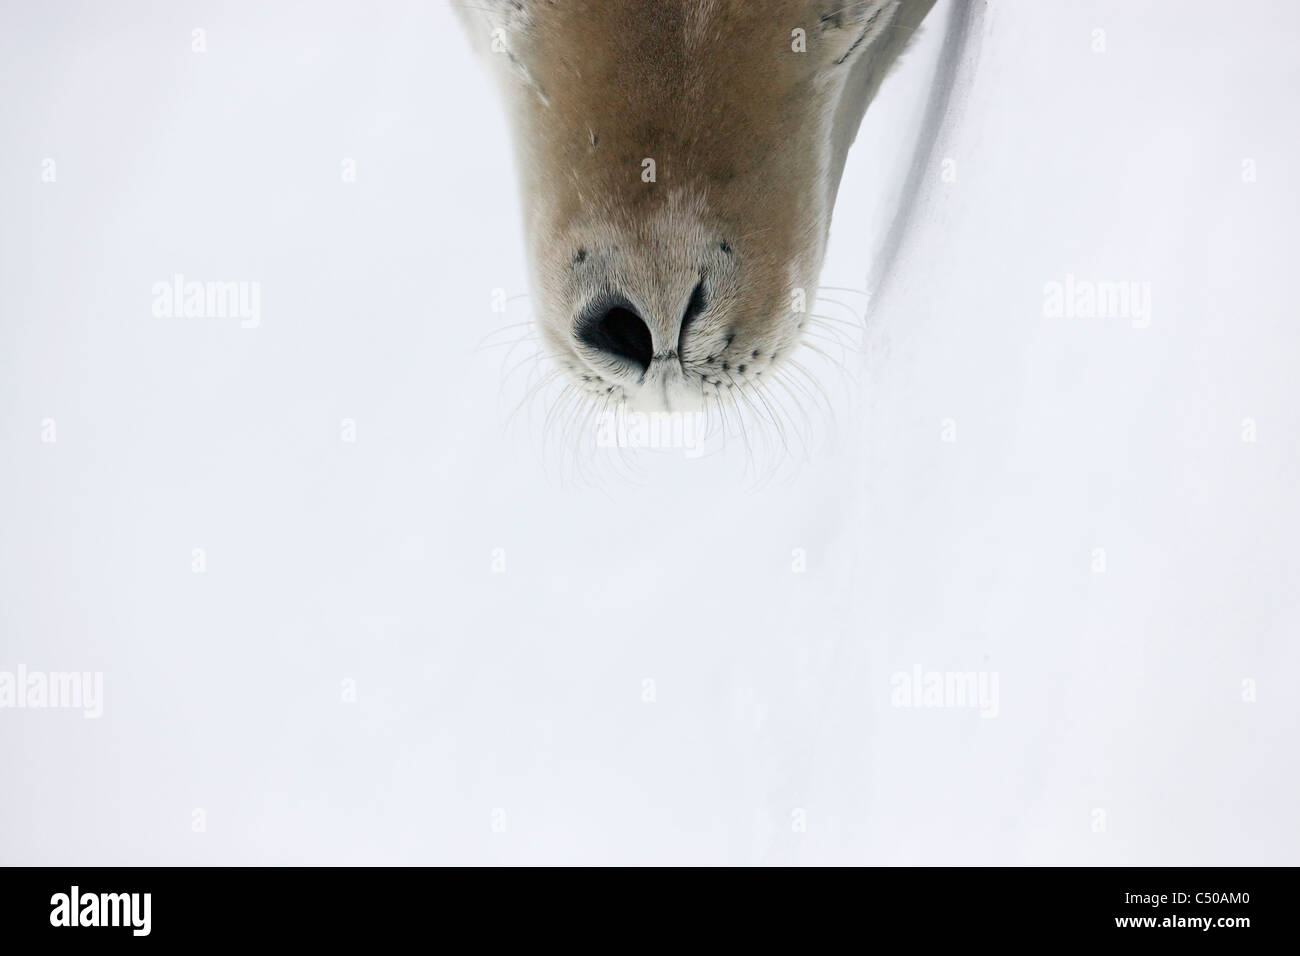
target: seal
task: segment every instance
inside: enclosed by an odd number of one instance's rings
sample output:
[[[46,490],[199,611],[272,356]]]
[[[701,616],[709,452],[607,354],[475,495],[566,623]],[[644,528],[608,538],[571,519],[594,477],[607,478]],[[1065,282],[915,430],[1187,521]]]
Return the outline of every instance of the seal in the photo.
[[[524,207],[523,220],[540,339],[579,389],[594,399],[649,410],[683,411],[754,388],[798,346],[822,263],[845,157],[866,109],[934,0],[465,0],[458,6],[471,36],[498,70],[514,142]]]

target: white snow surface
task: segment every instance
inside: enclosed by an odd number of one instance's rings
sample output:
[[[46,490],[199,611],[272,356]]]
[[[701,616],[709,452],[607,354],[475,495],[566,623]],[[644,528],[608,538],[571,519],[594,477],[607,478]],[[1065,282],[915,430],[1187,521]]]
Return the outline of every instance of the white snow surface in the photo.
[[[3,4],[0,30],[0,670],[102,673],[102,717],[67,708],[0,708],[0,863],[1298,864],[1297,820],[1300,526],[1300,320],[1295,303],[1300,5],[1263,3],[996,1],[971,7],[956,42],[944,0],[868,115],[847,164],[825,270],[821,312],[859,325],[846,374],[818,365],[836,409],[832,434],[771,478],[735,441],[702,458],[642,451],[627,476],[585,431],[543,449],[544,404],[506,423],[526,371],[503,384],[502,347],[531,317],[511,150],[497,94],[444,4],[423,2]],[[152,288],[174,276],[260,283],[261,322],[155,316]],[[1149,289],[1149,317],[1052,315],[1046,288],[1068,279]],[[900,680],[916,673],[996,675],[996,707],[900,706]],[[596,465],[594,478],[565,471],[566,455]]]

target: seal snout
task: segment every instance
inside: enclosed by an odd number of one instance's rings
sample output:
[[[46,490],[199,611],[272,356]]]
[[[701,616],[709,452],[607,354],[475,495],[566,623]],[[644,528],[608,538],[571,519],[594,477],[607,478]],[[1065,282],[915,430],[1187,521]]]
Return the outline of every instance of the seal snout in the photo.
[[[664,364],[680,366],[692,325],[708,304],[705,283],[701,280],[694,286],[684,310],[659,315],[657,321],[647,322],[644,311],[634,304],[629,296],[616,293],[603,296],[579,314],[574,325],[574,335],[578,342],[602,360],[615,362],[642,375]]]

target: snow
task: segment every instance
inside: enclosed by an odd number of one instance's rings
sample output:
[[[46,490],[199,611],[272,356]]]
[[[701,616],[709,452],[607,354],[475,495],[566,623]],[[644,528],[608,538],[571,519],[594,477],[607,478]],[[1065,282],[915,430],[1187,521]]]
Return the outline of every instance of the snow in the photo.
[[[957,43],[943,2],[864,123],[844,176],[826,269],[821,311],[853,322],[872,297],[851,377],[820,367],[836,410],[832,436],[770,471],[735,442],[708,456],[591,449],[590,430],[543,430],[544,402],[506,422],[532,365],[502,384],[504,347],[530,318],[509,140],[499,104],[448,8],[424,3],[211,6],[187,2],[11,8],[1,11],[0,300],[0,671],[103,672],[103,716],[67,709],[0,709],[0,863],[451,863],[1296,864],[1297,655],[1300,412],[1293,369],[1300,342],[1289,279],[1297,253],[1297,9],[1283,4],[1131,3],[974,5]],[[260,282],[260,323],[154,315],[154,286],[179,273],[198,281]],[[1150,292],[1150,315],[1052,316],[1045,288],[1127,282]],[[981,675],[997,706],[897,706],[917,672]]]

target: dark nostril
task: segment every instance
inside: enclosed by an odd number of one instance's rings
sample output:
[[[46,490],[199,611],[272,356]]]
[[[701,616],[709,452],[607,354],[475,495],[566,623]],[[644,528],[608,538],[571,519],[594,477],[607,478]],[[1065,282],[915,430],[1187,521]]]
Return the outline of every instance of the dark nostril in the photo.
[[[693,290],[681,322],[679,334],[678,349],[678,355],[685,355],[685,344],[688,328],[702,312],[707,304],[707,297],[703,281],[700,281]]]
[[[585,323],[578,333],[580,339],[590,347],[604,351],[637,365],[643,370],[647,370],[653,357],[653,345],[650,331],[642,318],[624,304],[610,308],[593,321]]]

